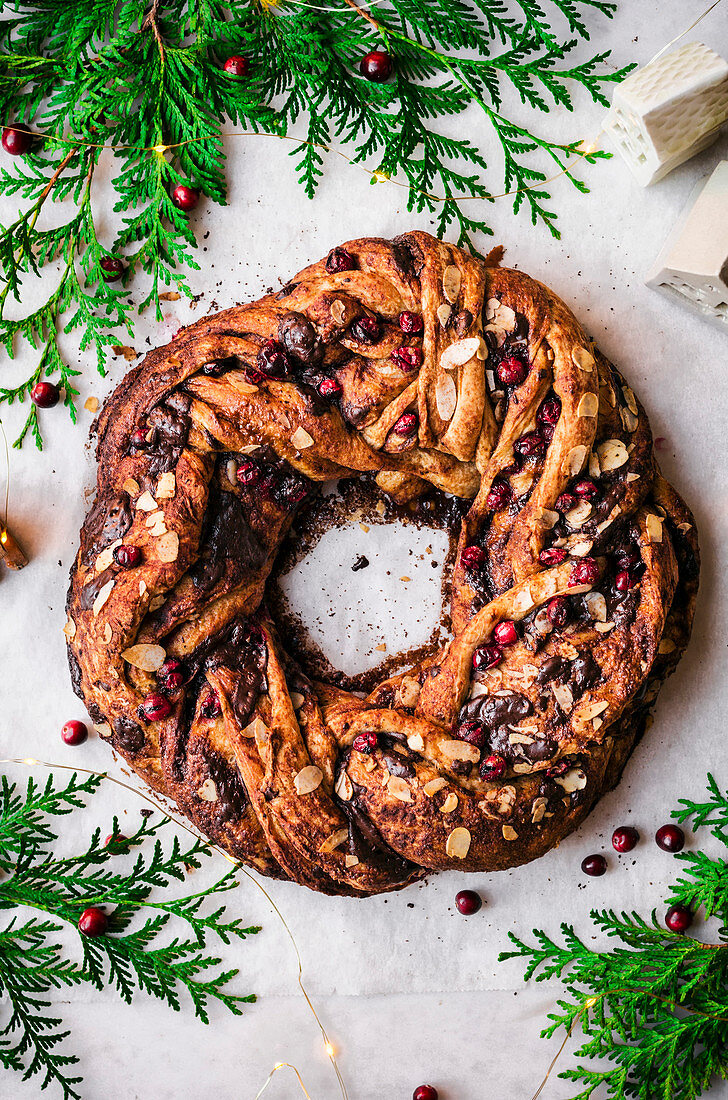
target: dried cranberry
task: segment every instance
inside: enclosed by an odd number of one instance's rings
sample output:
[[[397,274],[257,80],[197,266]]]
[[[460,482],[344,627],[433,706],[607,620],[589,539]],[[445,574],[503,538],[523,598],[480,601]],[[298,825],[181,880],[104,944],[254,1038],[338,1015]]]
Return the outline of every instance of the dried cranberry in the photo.
[[[472,667],[476,672],[488,669],[498,664],[503,656],[498,646],[489,644],[479,646],[474,652],[472,659]]]
[[[289,375],[291,366],[289,357],[283,348],[277,341],[270,339],[264,343],[258,353],[257,360],[257,367],[265,375],[272,378],[284,378]]]
[[[372,50],[362,57],[359,66],[360,73],[370,82],[383,83],[389,79],[393,71],[393,62],[391,56],[384,50]]]
[[[77,746],[85,742],[88,737],[88,728],[84,723],[78,720],[71,720],[62,725],[61,736],[63,741],[68,745],[73,746]]]
[[[593,877],[600,877],[607,871],[607,862],[604,856],[599,854],[594,854],[586,857],[582,862],[581,867],[582,871],[586,874]]]
[[[202,701],[200,707],[200,713],[202,717],[209,719],[213,719],[220,716],[222,710],[218,693],[212,688]]]
[[[167,658],[157,672],[157,678],[163,685],[165,690],[172,691],[178,690],[184,682],[184,671],[181,662],[173,658]]]
[[[262,476],[262,472],[260,468],[253,460],[246,458],[239,462],[236,474],[236,479],[240,485],[254,486],[259,482]]]
[[[582,479],[573,484],[574,492],[579,498],[586,499],[591,499],[598,494],[598,488],[590,479]]]
[[[157,692],[152,692],[145,697],[139,709],[142,717],[148,721],[159,721],[169,716],[172,709],[170,702],[165,696]]]
[[[456,906],[459,912],[463,915],[472,915],[479,911],[482,906],[482,900],[478,894],[470,889],[457,892],[455,900]]]
[[[148,446],[147,435],[147,430],[141,428],[137,428],[132,433],[130,437],[130,443],[133,448],[139,450],[144,449]]]
[[[108,925],[108,916],[99,908],[94,906],[84,910],[79,919],[78,924],[79,931],[84,935],[92,938],[101,936],[107,931]]]
[[[486,557],[484,550],[477,546],[469,546],[462,551],[461,558],[461,562],[464,568],[469,571],[475,572],[481,569],[485,563]]]
[[[627,549],[622,548],[614,552],[620,567],[620,568],[628,570],[638,565],[641,561],[639,550],[635,549]]]
[[[120,544],[113,552],[114,561],[122,568],[132,568],[136,566],[141,562],[142,556],[141,550],[136,546],[125,544]]]
[[[495,627],[493,633],[494,640],[499,646],[503,647],[514,644],[518,639],[518,633],[514,622],[509,620],[505,620],[498,623]]]
[[[414,435],[418,427],[418,418],[416,413],[403,413],[394,424],[391,430],[398,435],[403,436],[409,436]]]
[[[542,436],[534,431],[526,434],[515,442],[514,448],[517,453],[525,457],[539,457],[543,455],[545,450],[545,442]]]
[[[665,917],[665,924],[670,931],[677,933],[683,933],[690,927],[693,921],[693,913],[685,906],[677,904],[669,908]]]
[[[482,761],[480,767],[480,772],[481,778],[487,781],[495,780],[500,778],[506,773],[506,762],[504,758],[497,754],[491,754]]]
[[[420,333],[424,330],[424,322],[422,316],[411,311],[405,310],[400,313],[398,321],[401,331],[406,335],[416,335]]]
[[[184,212],[188,212],[194,209],[198,204],[200,197],[200,190],[185,184],[178,184],[173,190],[171,198],[173,205]]]
[[[564,775],[573,766],[568,760],[562,760],[547,769],[546,776],[550,778],[558,777]]]
[[[266,375],[260,370],[249,364],[245,364],[243,368],[244,379],[251,385],[256,385],[265,380]]]
[[[560,416],[561,410],[561,402],[559,398],[554,396],[545,400],[540,406],[537,413],[537,421],[541,424],[546,424],[555,426]]]
[[[621,826],[614,830],[612,837],[612,845],[617,852],[623,853],[632,851],[636,845],[639,839],[639,833],[634,827],[628,826]]]
[[[45,409],[53,407],[57,404],[60,398],[59,388],[54,383],[46,381],[39,381],[32,387],[30,395],[32,401],[37,407]]]
[[[574,563],[570,574],[568,583],[570,587],[583,584],[593,584],[599,578],[599,564],[592,558],[586,557]]]
[[[528,366],[520,359],[514,356],[510,356],[500,361],[496,369],[496,374],[500,382],[506,385],[518,385],[524,381],[528,373]]]
[[[539,555],[539,561],[543,564],[550,567],[557,565],[564,561],[568,557],[568,552],[562,548],[548,548],[541,551]]]
[[[112,282],[118,280],[124,272],[126,266],[120,258],[113,256],[108,256],[102,258],[99,262],[100,266],[104,273],[103,279],[107,282]]]
[[[502,508],[510,502],[512,498],[512,491],[509,485],[503,481],[496,480],[493,483],[486,499],[486,507],[490,510],[494,511]]]
[[[15,123],[10,126],[5,127],[2,132],[2,146],[5,151],[14,156],[23,155],[29,151],[33,142],[33,138],[28,126],[21,123]]]
[[[323,398],[332,399],[338,396],[342,391],[342,386],[336,379],[330,378],[325,378],[318,384],[318,392]]]
[[[685,840],[685,836],[683,831],[679,826],[671,824],[665,824],[656,831],[655,840],[658,846],[662,849],[671,853],[676,853],[681,851],[684,846]]]
[[[363,315],[354,322],[351,329],[352,335],[356,341],[366,344],[373,344],[379,341],[381,334],[381,325],[379,320],[375,317],[367,315]]]
[[[576,496],[567,492],[565,492],[560,495],[556,501],[555,506],[555,510],[563,514],[575,507],[578,502]]]
[[[468,720],[461,723],[456,727],[455,736],[457,739],[462,740],[481,748],[484,746],[488,738],[488,732],[484,725],[477,721],[473,720]]]
[[[400,370],[406,373],[420,368],[423,360],[423,354],[420,348],[409,346],[402,346],[392,352],[390,358]]]
[[[620,592],[627,592],[631,586],[631,578],[629,572],[626,570],[621,570],[616,575],[614,582],[615,589]]]
[[[249,75],[250,67],[250,62],[246,57],[239,55],[233,55],[226,60],[223,67],[224,71],[229,75],[241,78],[245,78]]]
[[[353,741],[352,746],[355,751],[369,755],[378,745],[378,738],[376,732],[372,731],[367,731],[356,736]]]
[[[331,274],[349,271],[356,269],[356,262],[354,258],[347,250],[342,247],[336,247],[329,252],[325,264],[326,271]]]
[[[553,597],[547,604],[546,609],[546,613],[550,623],[555,627],[559,628],[564,626],[568,620],[569,616],[569,605],[567,599],[563,597]]]

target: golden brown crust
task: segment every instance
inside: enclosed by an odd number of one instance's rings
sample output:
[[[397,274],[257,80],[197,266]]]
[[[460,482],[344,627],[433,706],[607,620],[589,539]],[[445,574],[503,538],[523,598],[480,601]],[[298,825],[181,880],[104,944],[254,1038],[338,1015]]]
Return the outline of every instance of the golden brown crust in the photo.
[[[433,868],[502,869],[536,858],[569,833],[617,778],[646,721],[647,709],[688,642],[698,584],[698,547],[692,515],[655,466],[647,415],[614,367],[592,345],[572,314],[550,290],[522,273],[479,261],[419,231],[394,240],[356,239],[298,274],[281,292],[199,321],[128,374],[99,415],[97,498],[84,524],[69,594],[67,635],[74,683],[102,732],[147,782],[170,797],[209,836],[255,868],[323,891],[361,896],[403,885]],[[266,580],[296,509],[320,481],[355,474],[375,475],[381,488],[402,500],[430,487],[472,501],[461,525],[452,586],[453,638],[439,653],[377,686],[366,699],[307,679],[286,654],[263,606]]]

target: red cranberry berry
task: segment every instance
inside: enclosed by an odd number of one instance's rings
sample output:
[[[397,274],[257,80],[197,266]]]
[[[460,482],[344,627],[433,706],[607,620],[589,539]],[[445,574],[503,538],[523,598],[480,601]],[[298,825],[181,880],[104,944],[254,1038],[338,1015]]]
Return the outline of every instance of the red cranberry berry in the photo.
[[[414,413],[404,413],[394,424],[391,430],[398,435],[407,437],[414,435],[418,427],[418,416]]]
[[[239,463],[236,474],[236,479],[239,484],[251,486],[255,485],[260,481],[262,474],[260,467],[252,460],[246,458]]]
[[[679,826],[671,824],[666,824],[659,828],[655,834],[655,841],[660,848],[668,852],[673,853],[679,852],[683,849],[685,841],[685,836],[683,831]]]
[[[465,569],[472,572],[476,572],[482,568],[485,562],[486,558],[485,552],[479,547],[474,545],[465,548],[461,554],[461,563]]]
[[[693,921],[693,913],[685,906],[677,904],[669,908],[665,917],[665,924],[670,931],[677,933],[683,933],[690,927]]]
[[[342,391],[342,386],[336,379],[330,378],[324,378],[319,384],[318,391],[321,396],[326,399],[332,399],[338,396]]]
[[[537,413],[537,421],[541,424],[546,424],[555,426],[560,416],[561,410],[561,400],[557,397],[552,397],[545,400],[540,406]]]
[[[567,512],[575,506],[578,502],[577,498],[572,494],[564,492],[557,499],[555,505],[555,509],[559,512],[563,514]]]
[[[583,584],[592,584],[599,578],[599,568],[598,563],[594,559],[586,557],[574,563],[570,574],[568,583],[570,587]]]
[[[374,50],[366,54],[360,61],[359,68],[361,73],[367,80],[377,83],[384,83],[389,79],[393,71],[393,61],[389,54],[381,50]]]
[[[326,271],[331,274],[349,271],[356,269],[356,261],[348,251],[341,247],[336,247],[329,252],[325,264]]]
[[[495,666],[500,662],[502,655],[500,648],[497,645],[487,644],[478,647],[473,654],[472,662],[472,666],[475,671],[483,671]]]
[[[504,758],[497,754],[491,754],[482,761],[480,767],[480,776],[485,780],[495,780],[500,778],[505,774],[506,768],[506,762]]]
[[[264,375],[274,378],[285,378],[290,372],[290,360],[284,349],[277,341],[270,339],[264,343],[258,353],[257,360],[257,367]]]
[[[79,931],[84,935],[90,937],[98,937],[102,935],[107,931],[108,925],[108,918],[104,912],[97,907],[89,907],[83,911],[79,919],[78,924]]]
[[[219,717],[222,712],[219,696],[216,690],[212,689],[207,693],[200,706],[200,712],[202,716],[209,719],[213,719]]]
[[[479,722],[475,720],[468,720],[463,722],[456,728],[455,733],[456,738],[467,742],[481,748],[486,743],[488,735],[485,727]]]
[[[71,720],[62,725],[61,736],[63,741],[68,745],[77,746],[85,742],[88,736],[88,728],[84,723],[78,720]]]
[[[111,282],[118,280],[125,270],[125,265],[121,259],[115,256],[108,256],[102,258],[99,262],[104,274],[104,281]]]
[[[378,745],[378,738],[376,732],[372,731],[367,731],[356,736],[353,741],[352,746],[355,751],[369,755]]]
[[[510,502],[512,498],[512,491],[509,485],[503,481],[494,481],[486,499],[486,507],[490,510],[494,511],[502,508]]]
[[[568,552],[562,548],[548,548],[541,551],[539,555],[539,561],[543,564],[550,567],[561,563],[568,557]]]
[[[433,1086],[426,1084],[417,1087],[413,1093],[413,1100],[438,1100],[438,1092]]]
[[[391,352],[391,359],[399,369],[406,373],[420,368],[423,360],[423,354],[420,348],[408,346],[403,346]]]
[[[177,184],[173,190],[171,198],[174,206],[184,212],[190,212],[197,206],[200,198],[200,191],[192,186],[185,184]]]
[[[594,854],[587,857],[582,861],[581,866],[582,871],[588,876],[597,877],[604,875],[607,869],[607,862],[604,856],[598,854]]]
[[[143,718],[150,722],[163,720],[164,718],[168,717],[172,709],[170,702],[165,696],[157,692],[152,692],[145,697],[139,709]]]
[[[363,315],[354,322],[351,329],[352,335],[354,339],[362,343],[369,344],[373,344],[380,340],[381,334],[381,324],[377,318],[367,315]]]
[[[590,479],[581,479],[574,484],[574,492],[580,499],[590,499],[598,494],[598,488]]]
[[[563,597],[554,597],[546,604],[546,614],[549,621],[554,627],[558,628],[563,627],[567,623],[569,616],[569,605],[567,599]]]
[[[253,385],[257,385],[265,380],[265,374],[250,364],[245,364],[243,368],[244,377],[247,382]]]
[[[184,671],[181,662],[173,658],[167,658],[163,663],[157,672],[157,678],[167,691],[175,691],[179,689],[184,682]]]
[[[631,586],[631,578],[629,572],[626,570],[621,570],[616,575],[614,582],[615,589],[620,592],[627,592]]]
[[[628,826],[621,826],[614,830],[612,837],[612,845],[617,852],[624,853],[632,851],[638,842],[639,838],[639,833],[634,827]]]
[[[146,436],[147,436],[147,431],[142,428],[137,428],[131,433],[130,442],[131,446],[136,449],[145,449],[148,444]]]
[[[141,562],[142,556],[141,550],[136,546],[125,544],[120,544],[113,552],[114,561],[122,568],[132,568],[136,566]]]
[[[8,153],[15,156],[19,155],[23,155],[29,151],[33,142],[33,138],[28,127],[23,124],[15,124],[4,128],[2,132],[2,147]]]
[[[476,892],[471,890],[462,890],[456,894],[455,901],[458,911],[463,915],[472,915],[479,911],[482,906],[482,900]]]
[[[54,407],[58,402],[60,398],[59,389],[53,382],[41,381],[35,384],[30,392],[31,399],[36,406],[44,409]]]
[[[224,71],[231,76],[243,78],[249,76],[250,66],[250,62],[246,57],[239,55],[233,55],[226,60],[223,67]]]
[[[514,356],[510,356],[502,360],[498,365],[496,369],[496,374],[500,382],[506,385],[518,385],[524,381],[528,373],[528,367],[522,360]]]
[[[524,435],[514,443],[514,449],[517,453],[525,457],[538,457],[542,456],[545,450],[545,442],[541,435],[535,432],[531,432]]]
[[[118,833],[112,833],[105,838],[104,845],[106,848],[110,848],[113,850],[118,845],[126,843],[129,839],[125,835]]]
[[[406,309],[400,313],[398,320],[401,331],[406,335],[416,335],[420,333],[424,330],[424,322],[422,316]]]
[[[502,647],[514,644],[519,639],[514,621],[504,620],[496,625],[493,632],[493,637],[495,642]]]

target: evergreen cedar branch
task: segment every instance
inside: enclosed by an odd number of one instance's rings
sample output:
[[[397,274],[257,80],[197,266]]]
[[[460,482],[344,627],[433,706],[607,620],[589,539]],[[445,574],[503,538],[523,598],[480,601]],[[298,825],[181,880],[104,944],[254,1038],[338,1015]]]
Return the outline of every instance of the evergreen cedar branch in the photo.
[[[525,980],[535,976],[537,982],[559,976],[566,992],[541,1035],[551,1038],[558,1029],[582,1028],[584,1041],[573,1057],[588,1060],[566,1068],[559,1076],[583,1086],[572,1100],[607,1097],[611,1100],[694,1100],[719,1081],[728,1078],[728,862],[696,851],[675,855],[687,871],[671,886],[668,901],[720,919],[716,943],[704,943],[687,936],[669,932],[653,912],[650,922],[635,914],[595,911],[590,914],[596,929],[620,941],[620,946],[604,951],[593,950],[575,935],[572,925],[562,924],[563,945],[554,941],[543,930],[534,930],[535,945],[508,933],[516,949],[502,954],[500,959],[519,958],[526,960]],[[694,829],[706,828],[728,849],[728,797],[709,774],[707,801],[680,800],[681,809],[672,814],[680,822],[690,821]]]
[[[591,12],[612,18],[615,4],[593,0],[457,0],[388,0],[367,12],[350,0],[308,7],[298,2],[277,6],[269,0],[155,0],[149,11],[144,0],[49,0],[37,6],[14,0],[3,9],[16,13],[0,24],[0,120],[21,122],[59,141],[39,143],[15,164],[1,157],[0,192],[19,195],[26,208],[11,225],[0,229],[0,264],[6,283],[0,294],[0,339],[10,357],[17,336],[41,351],[34,373],[19,385],[0,388],[0,404],[25,400],[40,377],[52,377],[63,389],[71,418],[75,420],[76,374],[59,353],[56,333],[79,330],[81,351],[92,347],[103,375],[109,346],[119,344],[118,328],[132,332],[133,303],[125,287],[145,272],[150,285],[138,308],[159,303],[160,286],[191,295],[184,269],[196,269],[194,228],[169,199],[176,182],[191,181],[216,203],[226,202],[222,126],[282,135],[293,127],[303,140],[293,148],[298,176],[307,194],[312,197],[323,170],[323,146],[336,141],[386,176],[404,175],[408,186],[408,209],[433,213],[440,236],[454,226],[458,243],[474,249],[473,234],[492,232],[478,212],[491,195],[482,173],[493,168],[470,138],[447,136],[462,127],[442,124],[474,104],[483,112],[496,137],[504,191],[514,191],[513,210],[525,209],[558,237],[555,212],[548,207],[547,173],[559,172],[580,143],[553,143],[501,114],[503,89],[510,85],[528,108],[547,113],[551,103],[572,109],[570,86],[581,85],[595,101],[607,105],[603,85],[621,80],[630,69],[606,70],[607,52],[570,66],[564,59],[589,34],[583,16]],[[98,239],[90,197],[100,150],[75,148],[62,138],[119,146],[113,187],[123,228],[109,248]],[[18,321],[5,316],[10,297],[20,299],[20,280],[28,271],[37,274],[53,260],[61,266],[58,287],[41,307]],[[358,61],[373,48],[386,49],[395,59],[395,75],[387,84],[372,84],[359,76]],[[38,215],[47,200],[72,198],[76,209],[68,222],[53,230],[37,228]],[[104,281],[98,261],[112,253],[123,254],[128,266],[121,286]],[[237,80],[221,70],[226,57],[238,54],[250,59],[250,76]],[[39,448],[43,443],[34,405],[15,445],[30,433]],[[162,156],[150,148],[201,138]],[[580,192],[588,188],[569,172],[567,177]],[[606,154],[597,151],[581,158],[590,163]],[[475,195],[482,201],[457,201],[458,194]]]
[[[217,970],[223,960],[209,953],[207,940],[217,938],[225,945],[259,931],[258,927],[243,927],[240,917],[227,921],[223,905],[208,913],[203,903],[238,886],[234,868],[212,886],[179,898],[170,898],[168,888],[172,880],[184,881],[185,872],[198,867],[211,850],[199,839],[183,850],[175,836],[166,854],[157,835],[170,822],[145,820],[129,838],[121,837],[116,818],[110,834],[119,840],[103,845],[97,828],[85,853],[71,858],[56,857],[57,836],[50,820],[80,809],[101,784],[102,777],[91,776],[79,781],[74,773],[64,788],[56,784],[51,774],[43,787],[29,781],[24,798],[4,775],[0,780],[0,909],[12,912],[12,918],[0,931],[0,995],[4,1004],[0,1030],[0,1066],[41,1078],[41,1089],[53,1084],[61,1089],[64,1100],[81,1097],[76,1087],[82,1079],[69,1073],[79,1058],[63,1052],[69,1031],[62,1029],[62,1020],[49,1014],[51,991],[88,983],[100,990],[111,985],[129,1003],[136,989],[152,995],[179,1011],[179,991],[186,988],[198,1016],[207,1024],[209,1003],[216,1000],[238,1016],[241,1003],[254,1001],[256,997],[231,994],[226,988],[239,972],[234,969]],[[84,909],[93,905],[110,907],[108,933],[93,939],[79,934],[82,962],[66,957],[59,936],[65,922],[74,927]],[[187,926],[188,935],[159,941],[171,917]],[[26,916],[28,908],[44,916]],[[137,853],[133,863],[122,856]]]

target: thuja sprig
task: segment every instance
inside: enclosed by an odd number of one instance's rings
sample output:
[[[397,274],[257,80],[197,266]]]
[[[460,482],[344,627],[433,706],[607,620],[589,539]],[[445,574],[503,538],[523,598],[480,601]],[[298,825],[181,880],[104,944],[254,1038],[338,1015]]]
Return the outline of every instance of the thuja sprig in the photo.
[[[622,79],[632,66],[608,70],[604,51],[571,65],[564,59],[589,36],[587,15],[612,18],[616,5],[600,0],[397,0],[372,6],[344,0],[327,5],[267,0],[154,0],[48,0],[41,6],[10,0],[14,17],[0,26],[0,120],[25,125],[43,136],[18,163],[0,167],[0,190],[28,205],[9,226],[0,228],[0,262],[6,285],[0,293],[0,340],[10,355],[20,338],[40,351],[32,372],[22,383],[0,389],[0,404],[26,400],[36,382],[44,378],[63,388],[70,415],[75,416],[73,372],[59,349],[59,336],[78,330],[82,350],[91,347],[103,375],[108,345],[120,342],[112,330],[131,329],[133,309],[153,305],[161,317],[160,294],[192,294],[188,273],[196,270],[194,224],[187,215],[200,193],[219,204],[227,201],[223,127],[293,137],[297,175],[307,195],[313,196],[323,173],[327,150],[336,141],[371,172],[372,183],[394,177],[407,186],[407,209],[432,213],[440,236],[454,230],[458,244],[477,250],[477,236],[491,233],[485,212],[495,192],[510,192],[512,206],[559,236],[548,179],[562,173],[582,192],[588,189],[569,166],[574,156],[589,164],[605,154],[581,149],[580,141],[554,142],[529,122],[528,111],[546,115],[554,104],[572,110],[571,88],[582,87],[595,102],[606,103],[605,87]],[[95,178],[100,148],[114,147],[113,208],[121,224],[114,241],[100,241],[94,218]],[[41,307],[19,321],[7,319],[7,302],[54,261],[60,263],[57,286]],[[372,50],[387,51],[393,72],[385,83],[369,82],[360,71],[361,59]],[[77,212],[58,230],[42,230],[39,219],[47,200],[74,202]],[[503,92],[515,87],[526,114],[517,120],[503,115]],[[474,106],[486,127],[465,136],[456,118]],[[41,446],[39,418],[34,406],[16,442],[29,435]],[[101,264],[111,256],[124,266],[120,283],[110,282]],[[180,184],[192,189],[182,209],[174,196]],[[236,74],[224,70],[231,56],[243,61]]]
[[[558,1076],[581,1085],[573,1100],[602,1096],[615,1100],[695,1100],[719,1080],[728,1079],[728,879],[725,859],[710,859],[700,852],[684,852],[674,857],[686,865],[686,873],[670,888],[669,901],[696,911],[702,907],[705,918],[718,915],[724,921],[711,944],[669,931],[654,912],[648,921],[635,912],[593,911],[590,916],[597,930],[619,941],[620,946],[600,951],[587,946],[568,923],[561,926],[561,943],[535,929],[533,944],[509,932],[515,949],[501,954],[500,959],[520,958],[526,961],[525,980],[559,978],[566,992],[541,1035],[549,1038],[562,1029],[569,1035],[579,1026],[585,1039],[573,1057],[585,1060],[562,1071]],[[709,825],[712,834],[728,848],[728,797],[709,774],[708,802],[681,801],[682,808],[672,815],[683,821],[691,821],[694,829]]]
[[[79,1058],[66,1052],[61,1018],[51,1014],[50,994],[62,988],[89,984],[99,989],[112,985],[127,1003],[137,991],[146,992],[179,1011],[181,991],[189,995],[197,1016],[207,1024],[213,1000],[238,1016],[242,1004],[256,997],[232,993],[228,987],[239,971],[221,968],[222,959],[209,951],[209,940],[217,940],[226,945],[260,931],[258,927],[245,925],[240,917],[227,918],[224,905],[210,909],[207,903],[237,887],[234,868],[211,886],[174,898],[168,891],[173,880],[181,881],[211,853],[201,839],[183,847],[175,835],[166,846],[161,837],[170,821],[145,819],[130,836],[123,836],[114,818],[109,841],[102,843],[99,829],[92,833],[86,851],[71,857],[57,857],[53,818],[80,810],[102,782],[101,777],[71,778],[61,787],[51,774],[43,787],[30,780],[23,796],[4,775],[0,783],[0,909],[14,913],[0,933],[0,992],[7,1000],[6,1018],[0,1029],[0,1066],[22,1072],[25,1078],[40,1076],[42,1088],[54,1082],[66,1097],[81,1097],[76,1087],[82,1079],[68,1072]],[[105,915],[103,935],[79,935],[80,961],[68,957],[59,939],[65,924],[78,929],[80,917],[89,911]],[[169,921],[186,931],[169,937]],[[29,909],[43,915],[22,918]],[[117,857],[134,856],[132,863]]]

